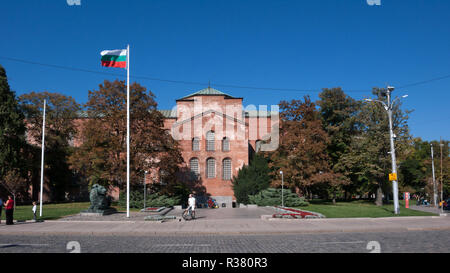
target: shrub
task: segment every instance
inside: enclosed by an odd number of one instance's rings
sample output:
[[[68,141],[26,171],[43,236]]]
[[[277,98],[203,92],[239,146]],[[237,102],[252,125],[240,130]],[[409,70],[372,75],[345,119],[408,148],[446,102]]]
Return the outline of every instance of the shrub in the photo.
[[[238,203],[249,204],[249,196],[256,194],[260,191],[268,188],[270,183],[270,178],[269,174],[270,170],[268,166],[267,160],[263,157],[256,154],[253,158],[250,164],[245,166],[239,170],[238,175],[232,179],[234,194]]]
[[[281,199],[282,189],[269,188],[264,190],[263,190],[258,193],[254,195],[249,195],[249,201],[251,204],[255,204],[259,206],[274,206],[281,205]],[[283,194],[284,200],[284,205],[288,207],[293,207],[306,206],[310,204],[302,197],[298,197],[297,194],[293,193],[288,189],[285,189]]]
[[[181,204],[181,198],[177,197],[170,197],[166,195],[162,195],[157,193],[146,194],[146,207],[169,207]],[[144,196],[143,192],[135,191],[130,191],[130,208],[144,208]],[[126,192],[121,192],[119,200],[119,206],[126,207]]]

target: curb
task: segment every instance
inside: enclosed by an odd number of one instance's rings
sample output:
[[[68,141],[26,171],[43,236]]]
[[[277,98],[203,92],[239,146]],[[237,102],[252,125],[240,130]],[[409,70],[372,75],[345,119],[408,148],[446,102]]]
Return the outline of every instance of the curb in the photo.
[[[426,231],[441,231],[450,230],[450,227],[430,227],[428,228],[392,228],[388,229],[384,228],[356,229],[340,229],[330,230],[326,229],[316,230],[306,230],[284,231],[241,231],[219,232],[177,231],[163,232],[159,231],[137,232],[133,232],[129,231],[125,232],[105,232],[101,231],[97,232],[70,232],[66,231],[48,232],[17,232],[13,231],[5,233],[0,232],[0,236],[16,235],[39,236],[137,236],[135,237],[144,236],[196,236],[219,235],[284,235],[307,234],[319,234],[342,233],[367,233],[390,232],[403,232]]]

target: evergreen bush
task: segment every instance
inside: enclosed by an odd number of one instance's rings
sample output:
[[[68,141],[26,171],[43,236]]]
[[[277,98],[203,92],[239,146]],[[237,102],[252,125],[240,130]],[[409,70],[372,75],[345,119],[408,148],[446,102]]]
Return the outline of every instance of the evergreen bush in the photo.
[[[157,193],[146,194],[146,207],[170,207],[181,204],[181,197],[171,197],[166,195],[162,195]],[[142,191],[130,191],[130,208],[144,208],[144,195]],[[119,206],[124,207],[126,206],[126,192],[121,192],[119,199]]]
[[[264,190],[263,190],[258,193],[254,195],[249,195],[249,200],[250,204],[255,204],[259,206],[277,206],[281,205],[281,199],[282,189],[269,188]],[[284,205],[287,207],[293,207],[306,206],[310,204],[302,197],[298,197],[297,194],[293,193],[288,189],[284,189],[283,195],[284,199]]]
[[[253,158],[249,165],[245,165],[242,169],[239,170],[238,175],[232,179],[234,194],[238,203],[249,204],[249,195],[254,195],[260,191],[268,188],[270,184],[270,178],[269,174],[270,170],[268,166],[267,160],[263,157],[256,154]]]

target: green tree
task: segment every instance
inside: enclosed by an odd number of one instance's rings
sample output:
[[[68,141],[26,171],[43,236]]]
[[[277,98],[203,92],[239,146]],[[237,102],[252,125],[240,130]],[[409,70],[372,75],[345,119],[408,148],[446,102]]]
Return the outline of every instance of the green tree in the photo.
[[[241,169],[239,171],[237,176],[233,177],[232,182],[235,196],[238,203],[248,204],[249,200],[247,196],[256,194],[260,191],[268,188],[271,180],[269,175],[270,169],[269,169],[267,160],[263,156],[259,154],[255,154],[250,164],[245,166]]]
[[[391,164],[389,132],[389,126],[387,112],[380,103],[372,102],[363,105],[357,117],[360,122],[359,127],[360,133],[352,138],[352,142],[350,146],[350,152],[342,156],[340,161],[337,164],[337,168],[344,171],[345,175],[352,178],[354,188],[359,194],[370,193],[376,193],[376,199],[375,203],[379,206],[382,206],[382,197],[383,191],[388,194],[392,185],[388,181],[388,175],[391,171]],[[400,100],[393,106],[393,129],[396,136],[395,143],[396,154],[399,159],[403,158],[408,148],[410,138],[408,125],[407,123],[409,111],[402,111]],[[373,94],[378,96],[378,100],[385,100],[385,90],[374,88]]]
[[[419,138],[414,138],[412,143],[404,160],[399,163],[399,177],[400,189],[406,191],[413,193],[417,193],[422,195],[426,193],[431,196],[433,195],[432,174],[431,151],[431,144],[433,144],[434,155],[435,175],[439,193],[441,189],[440,185],[441,173],[441,152],[440,141],[424,141]],[[449,141],[443,139],[442,156],[442,173],[444,184],[444,196],[448,196],[448,184],[444,181],[448,181],[450,162],[448,146]]]
[[[24,166],[26,162],[24,153],[25,149],[24,147],[26,143],[25,138],[25,131],[24,116],[19,106],[14,92],[10,90],[5,69],[0,64],[0,183],[2,183],[4,187],[11,188],[11,186],[6,186],[6,177],[13,173],[17,175],[18,174],[23,177],[26,175]]]
[[[44,100],[46,100],[46,117],[45,140],[45,179],[49,187],[50,198],[55,201],[60,201],[65,199],[65,194],[73,182],[73,175],[68,160],[73,151],[72,142],[77,133],[76,121],[80,110],[80,106],[72,97],[57,93],[43,92],[30,92],[19,97],[20,105],[25,115],[27,123],[27,135],[29,143],[34,146],[33,153],[33,165],[30,170],[34,170],[32,173],[34,184],[33,189],[39,189],[37,183],[40,177],[41,151],[43,116],[43,110]],[[37,196],[37,191],[35,190],[33,196]]]
[[[327,146],[327,150],[329,158],[330,167],[333,171],[333,172],[342,174],[349,173],[349,170],[344,170],[340,168],[344,166],[338,164],[344,154],[348,154],[350,150],[350,146],[352,141],[352,137],[358,134],[358,124],[357,115],[361,107],[361,103],[346,95],[341,88],[324,88],[322,92],[319,95],[320,100],[317,101],[317,104],[320,108],[320,113],[323,123],[323,127],[329,137],[329,141]],[[340,178],[345,180],[348,186],[344,186],[344,189],[351,190],[350,181],[351,177],[344,176]],[[336,191],[333,189],[333,196],[335,196]]]

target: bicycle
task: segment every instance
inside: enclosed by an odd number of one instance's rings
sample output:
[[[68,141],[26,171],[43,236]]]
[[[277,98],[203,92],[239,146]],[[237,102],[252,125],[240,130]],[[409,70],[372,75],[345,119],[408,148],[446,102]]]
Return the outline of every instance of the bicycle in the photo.
[[[190,221],[191,220],[195,219],[195,210],[194,212],[190,206],[188,209],[184,210],[182,214],[182,218],[185,220],[188,220],[190,217]]]

